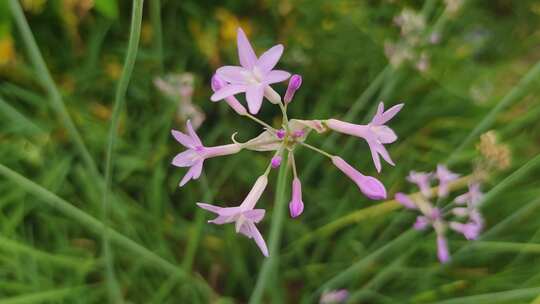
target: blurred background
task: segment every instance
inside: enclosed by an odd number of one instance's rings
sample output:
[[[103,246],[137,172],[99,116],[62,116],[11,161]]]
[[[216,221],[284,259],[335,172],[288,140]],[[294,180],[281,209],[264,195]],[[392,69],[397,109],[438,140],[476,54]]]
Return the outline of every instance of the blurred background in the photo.
[[[405,107],[389,124],[400,138],[388,149],[397,166],[384,165],[381,175],[376,173],[365,141],[329,134],[311,134],[308,142],[339,155],[364,173],[382,179],[392,199],[394,193],[418,191],[404,180],[410,170],[433,171],[440,162],[463,176],[483,176],[485,231],[479,241],[467,242],[460,234],[448,233],[452,262],[443,266],[437,260],[434,232],[410,233],[415,214],[402,209],[393,201],[377,202],[366,199],[350,181],[329,162],[308,150],[299,150],[295,155],[303,186],[305,212],[295,220],[284,214],[279,255],[273,258],[262,303],[318,303],[321,292],[347,288],[350,303],[540,303],[540,159],[540,2],[532,0],[323,1],[317,0],[201,1],[145,0],[138,52],[119,118],[108,212],[102,206],[107,137],[129,38],[133,2],[124,0],[1,0],[0,13],[0,303],[248,303],[265,260],[251,239],[235,234],[233,225],[217,226],[205,223],[213,216],[196,208],[195,202],[204,201],[231,206],[241,201],[270,161],[271,154],[245,151],[237,155],[206,161],[202,178],[177,188],[185,169],[170,166],[171,159],[183,149],[170,135],[170,128],[182,129],[187,117],[202,123],[197,132],[207,146],[229,143],[232,132],[242,142],[260,133],[260,126],[235,114],[225,103],[211,103],[210,78],[218,66],[236,63],[236,27],[243,27],[258,54],[279,42],[286,48],[278,67],[303,76],[303,84],[289,108],[289,117],[305,119],[344,118],[356,123],[368,123],[379,100],[390,106],[404,101]],[[268,211],[259,228],[267,240],[273,219],[276,173],[271,173],[269,186],[258,205]],[[275,126],[280,126],[280,110],[265,103],[258,117]],[[466,192],[466,184],[456,186],[450,197]],[[274,86],[278,92],[285,93],[285,83]],[[101,240],[108,232],[110,248]]]

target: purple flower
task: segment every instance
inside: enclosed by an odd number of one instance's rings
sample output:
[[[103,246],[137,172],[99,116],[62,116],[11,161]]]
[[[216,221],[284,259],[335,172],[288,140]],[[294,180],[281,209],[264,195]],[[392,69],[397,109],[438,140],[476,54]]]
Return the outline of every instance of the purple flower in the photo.
[[[333,156],[332,159],[333,164],[352,180],[354,181],[362,193],[369,198],[375,200],[381,200],[386,198],[386,190],[384,186],[380,181],[373,177],[364,175],[351,166],[345,161],[341,157]]]
[[[253,187],[243,202],[238,207],[228,207],[224,208],[204,203],[196,203],[199,207],[219,215],[214,219],[207,222],[220,225],[235,222],[235,228],[237,233],[241,233],[249,238],[254,240],[260,249],[264,256],[268,257],[269,255],[267,246],[262,236],[255,225],[261,221],[264,217],[265,213],[265,209],[253,209],[260,198],[266,187],[268,181],[266,175],[263,175],[258,178]]]
[[[395,194],[395,200],[406,208],[409,209],[417,209],[417,207],[413,200],[410,197],[403,193],[399,192]]]
[[[296,177],[293,179],[292,186],[292,198],[289,204],[290,213],[291,217],[295,218],[301,215],[303,211],[304,207],[304,204],[302,200],[302,195],[301,184],[300,180]]]
[[[225,97],[225,100],[230,107],[236,112],[240,115],[245,115],[247,112],[244,106],[240,104],[240,103],[235,97],[231,95],[232,96]],[[211,87],[214,92],[215,92],[225,87],[227,84],[219,75],[215,74],[214,74],[211,80]]]
[[[429,219],[425,216],[417,216],[415,223],[413,224],[413,228],[417,230],[423,230],[427,228],[430,223]]]
[[[446,197],[448,194],[449,189],[448,188],[449,183],[459,178],[460,175],[457,174],[452,172],[444,165],[438,164],[440,165],[437,165],[436,175],[439,181],[438,192],[438,196],[441,197]]]
[[[469,184],[468,192],[457,197],[455,199],[456,204],[461,205],[467,204],[469,207],[474,208],[478,207],[483,197],[483,193],[480,190],[480,184],[478,183],[473,183]]]
[[[180,188],[192,179],[198,179],[202,171],[203,165],[205,159],[220,156],[234,154],[240,151],[243,147],[239,144],[233,144],[211,147],[205,147],[195,132],[189,120],[186,122],[188,134],[186,134],[176,130],[171,131],[174,138],[189,150],[185,151],[176,155],[172,161],[172,165],[179,167],[190,167],[187,173],[180,182]]]
[[[441,234],[437,234],[437,252],[438,258],[441,263],[445,263],[449,261],[450,260],[450,256],[449,252],[446,238]]]
[[[293,98],[295,93],[300,87],[302,83],[302,78],[300,75],[296,74],[291,76],[284,98],[284,102],[287,104],[291,102]]]
[[[429,198],[431,195],[431,191],[430,184],[432,176],[432,173],[428,173],[422,172],[411,171],[407,177],[407,181],[408,181],[415,184],[419,187],[420,191],[424,197]]]
[[[273,70],[283,52],[284,48],[281,44],[275,46],[264,52],[258,59],[251,45],[242,29],[238,27],[237,36],[237,43],[239,59],[241,66],[225,66],[218,68],[216,73],[224,80],[230,84],[222,87],[211,96],[211,101],[217,101],[239,93],[245,93],[250,113],[255,114],[260,110],[265,93],[268,95],[277,95],[268,85],[283,81],[290,77],[290,73],[280,70]],[[276,96],[268,98],[274,100]]]
[[[320,299],[319,304],[332,304],[341,303],[345,302],[348,298],[349,296],[349,292],[345,289],[341,289],[339,290],[333,290],[325,292],[322,294]]]
[[[397,140],[397,136],[392,129],[384,124],[396,115],[400,111],[404,104],[399,104],[394,106],[385,112],[384,109],[384,104],[381,102],[378,107],[377,111],[371,122],[366,125],[358,125],[333,119],[330,119],[326,121],[327,126],[331,129],[338,132],[358,137],[364,138],[369,145],[374,165],[379,173],[381,170],[381,163],[379,155],[382,156],[385,161],[392,165],[395,165],[383,144],[391,143]]]

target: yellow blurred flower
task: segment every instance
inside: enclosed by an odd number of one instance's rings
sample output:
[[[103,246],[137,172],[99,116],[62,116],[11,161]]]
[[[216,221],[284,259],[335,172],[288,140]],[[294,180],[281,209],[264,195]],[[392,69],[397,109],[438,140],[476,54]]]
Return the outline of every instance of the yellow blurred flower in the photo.
[[[236,42],[236,34],[238,26],[242,28],[248,37],[252,33],[252,29],[251,24],[247,21],[238,19],[237,17],[225,8],[217,8],[215,14],[216,18],[220,23],[220,38],[226,43]]]
[[[42,12],[47,2],[47,0],[21,0],[21,3],[25,11],[30,12],[34,14],[38,14]]]
[[[114,80],[118,80],[121,74],[122,70],[122,65],[118,62],[116,58],[112,57],[106,57],[104,61],[105,61],[104,65],[105,73],[110,79]]]
[[[219,56],[217,46],[217,36],[215,32],[210,30],[207,28],[203,28],[201,24],[198,20],[194,19],[190,19],[188,22],[188,27],[194,38],[197,46],[201,52],[209,61],[211,65],[216,66],[219,64]]]
[[[153,29],[150,23],[148,22],[143,22],[141,30],[141,41],[143,45],[148,45],[152,42],[153,36]]]
[[[16,54],[12,37],[9,35],[4,35],[4,36],[0,38],[0,69],[5,66],[14,62],[16,58]]]

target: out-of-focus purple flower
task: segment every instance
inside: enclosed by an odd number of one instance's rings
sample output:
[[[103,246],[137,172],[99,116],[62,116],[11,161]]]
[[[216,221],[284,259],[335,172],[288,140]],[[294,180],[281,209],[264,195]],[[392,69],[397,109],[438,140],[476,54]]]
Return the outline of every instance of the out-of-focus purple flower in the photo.
[[[282,157],[278,155],[276,156],[274,156],[271,160],[271,164],[272,168],[276,169],[277,168],[281,165],[282,159]]]
[[[449,261],[450,260],[450,256],[448,248],[447,241],[444,235],[440,234],[437,234],[437,252],[438,258],[441,263],[445,263]]]
[[[406,208],[409,209],[417,209],[417,207],[413,200],[410,197],[403,193],[399,192],[395,194],[395,200]]]
[[[301,215],[304,209],[304,204],[302,200],[302,195],[301,184],[300,180],[296,177],[293,179],[292,186],[292,198],[289,204],[290,213],[291,217],[295,218]]]
[[[236,112],[240,115],[245,115],[247,112],[244,106],[232,95],[231,96],[225,97],[225,100],[230,107]],[[215,74],[214,74],[211,80],[211,87],[214,92],[215,92],[225,87],[227,84],[219,75]]]
[[[417,230],[423,230],[427,228],[430,222],[430,220],[425,216],[424,216],[420,215],[422,216],[417,216],[415,223],[413,224],[413,228]]]
[[[205,203],[196,203],[199,207],[219,215],[214,219],[207,222],[220,225],[234,222],[236,231],[254,240],[260,249],[264,256],[268,257],[269,255],[267,246],[262,236],[255,225],[261,221],[264,217],[265,213],[265,209],[253,209],[260,198],[266,187],[268,181],[266,175],[262,175],[257,180],[249,193],[243,202],[238,207],[226,207],[224,208]]]
[[[483,194],[480,189],[480,184],[478,183],[470,183],[469,186],[468,192],[457,197],[455,199],[456,204],[461,205],[467,204],[469,207],[473,208],[477,208],[481,202],[482,198],[483,198]]]
[[[320,299],[319,304],[334,304],[343,303],[347,300],[349,296],[349,292],[345,289],[342,289],[338,290],[333,290],[325,292],[322,294]]]
[[[404,104],[399,104],[394,106],[386,111],[384,111],[384,104],[381,102],[378,107],[377,111],[371,122],[366,125],[358,125],[333,119],[326,120],[326,125],[331,129],[338,132],[358,137],[365,139],[369,146],[374,164],[379,173],[381,170],[381,165],[380,156],[382,156],[385,161],[392,165],[395,165],[383,144],[391,143],[397,140],[397,136],[393,130],[384,124],[391,119],[400,111]]]
[[[432,173],[428,173],[422,172],[411,171],[407,177],[407,181],[408,181],[415,184],[419,187],[420,191],[424,197],[429,198],[431,195],[430,183],[432,178]]]
[[[351,166],[345,161],[341,157],[333,156],[332,159],[333,164],[352,180],[354,181],[362,193],[369,198],[375,200],[381,200],[386,198],[386,190],[384,186],[380,181],[373,177],[364,175]]]
[[[449,224],[450,228],[459,233],[463,234],[466,239],[469,240],[474,240],[478,237],[482,230],[482,226],[476,223],[471,222],[467,223],[451,222]]]
[[[437,165],[436,175],[438,180],[439,180],[438,191],[438,196],[441,197],[446,197],[448,194],[449,189],[448,188],[449,183],[459,178],[460,175],[457,174],[450,171],[445,165],[441,164]]]
[[[242,29],[238,27],[237,36],[237,43],[239,59],[241,66],[225,66],[218,68],[216,73],[229,84],[216,91],[211,97],[211,101],[217,101],[230,96],[240,93],[245,93],[248,106],[249,112],[253,114],[257,114],[261,107],[265,90],[267,94],[275,93],[268,85],[283,81],[290,77],[290,73],[280,70],[273,70],[283,52],[284,48],[281,44],[275,46],[264,52],[258,59],[250,43]],[[269,98],[271,101],[276,98]]]
[[[190,180],[199,178],[202,171],[204,160],[208,158],[233,154],[239,152],[243,147],[239,144],[233,144],[210,147],[205,147],[195,132],[189,120],[187,122],[187,134],[176,130],[171,131],[174,138],[185,147],[189,149],[176,155],[172,161],[172,165],[179,167],[190,167],[190,168],[179,184],[181,188],[185,184]]]
[[[302,78],[299,74],[295,74],[291,76],[284,98],[285,105],[291,102],[293,98],[295,93],[300,87],[302,83]]]

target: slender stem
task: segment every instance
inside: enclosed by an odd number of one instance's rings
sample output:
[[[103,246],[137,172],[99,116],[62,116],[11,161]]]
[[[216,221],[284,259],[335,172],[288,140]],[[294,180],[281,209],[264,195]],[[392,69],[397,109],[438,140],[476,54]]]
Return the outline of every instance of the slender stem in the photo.
[[[161,8],[161,0],[150,0],[150,16],[152,27],[152,37],[159,68],[159,71],[162,72],[163,68],[163,44],[162,31]]]
[[[131,30],[123,70],[117,86],[108,137],[105,164],[105,185],[103,193],[102,206],[102,220],[104,224],[103,239],[103,247],[106,267],[107,279],[107,284],[109,292],[109,298],[110,302],[116,302],[121,301],[121,294],[116,282],[114,271],[114,257],[109,242],[108,225],[108,220],[110,209],[109,198],[109,194],[112,181],[112,168],[115,143],[121,110],[125,102],[125,96],[134,66],[137,54],[141,28],[143,9],[143,0],[134,0],[132,9]]]
[[[263,121],[248,113],[246,113],[243,115],[251,119],[261,125],[268,129],[271,132],[275,132],[275,129],[271,126]]]
[[[318,148],[304,142],[300,142],[301,145],[306,147],[323,155],[329,158],[331,158],[334,156]]]
[[[296,165],[294,157],[294,155],[293,151],[290,151],[290,155],[289,156],[291,161],[293,172],[293,174],[294,178],[298,178]]]
[[[9,5],[15,22],[20,32],[30,60],[36,71],[36,75],[48,94],[53,108],[66,128],[68,132],[74,141],[75,145],[87,167],[89,168],[94,176],[99,176],[97,166],[85,144],[81,136],[67,110],[61,95],[50,74],[31,31],[18,0],[10,0]]]
[[[275,269],[277,269],[279,254],[278,250],[280,243],[281,235],[286,209],[286,187],[288,176],[288,151],[285,149],[283,153],[283,161],[278,174],[277,185],[275,200],[275,208],[272,219],[269,241],[269,252],[270,256],[264,260],[263,264],[254,289],[249,301],[250,304],[260,303],[262,299],[266,286]]]

